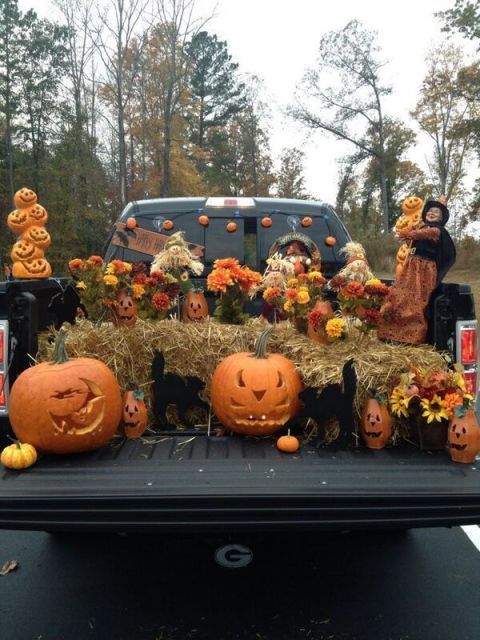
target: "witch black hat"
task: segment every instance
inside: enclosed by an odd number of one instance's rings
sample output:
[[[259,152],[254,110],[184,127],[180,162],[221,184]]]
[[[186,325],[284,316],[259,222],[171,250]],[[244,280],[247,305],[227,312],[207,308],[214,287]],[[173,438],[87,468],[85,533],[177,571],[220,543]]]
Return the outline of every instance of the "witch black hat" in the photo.
[[[425,203],[422,213],[422,219],[425,221],[426,214],[430,209],[435,207],[439,208],[442,212],[443,220],[443,225],[445,225],[449,218],[449,211],[446,205],[447,201],[446,197],[443,195],[437,200],[430,200]]]

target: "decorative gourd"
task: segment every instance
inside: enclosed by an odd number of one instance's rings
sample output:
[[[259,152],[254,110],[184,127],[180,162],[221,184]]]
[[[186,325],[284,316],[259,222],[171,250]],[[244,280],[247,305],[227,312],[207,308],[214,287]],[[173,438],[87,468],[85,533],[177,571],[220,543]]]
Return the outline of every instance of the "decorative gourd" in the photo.
[[[15,441],[14,444],[5,447],[2,452],[0,458],[0,462],[6,467],[11,469],[20,470],[30,467],[37,461],[37,453],[34,447],[30,444]]]
[[[333,236],[327,236],[325,239],[325,243],[326,245],[331,247],[335,246],[335,245],[337,241],[335,237]]]
[[[19,209],[23,209],[28,208],[36,204],[37,200],[37,196],[35,192],[27,188],[22,188],[15,193],[14,198],[14,202],[15,206]]]
[[[385,404],[381,403],[377,398],[372,397],[367,399],[363,409],[360,425],[363,439],[367,447],[373,449],[381,449],[385,447],[392,434],[392,419]]]
[[[450,451],[451,459],[456,462],[465,463],[473,463],[480,450],[480,428],[473,409],[468,409],[464,416],[460,417],[455,416],[450,420],[448,440]]]
[[[289,453],[293,453],[297,451],[300,447],[300,443],[298,439],[294,436],[290,435],[290,428],[286,436],[282,436],[278,439],[276,444],[278,449],[283,452]]]
[[[272,225],[272,220],[269,216],[262,218],[261,223],[262,227],[267,228],[271,227]]]
[[[208,304],[203,291],[190,290],[185,297],[182,308],[182,317],[184,321],[198,322],[208,317],[209,313]]]
[[[93,358],[68,358],[65,348],[65,331],[61,330],[57,337],[53,362],[44,362],[27,369],[20,374],[12,386],[10,398],[9,417],[13,430],[20,441],[27,442],[39,449],[49,453],[70,454],[96,449],[107,443],[115,432],[120,422],[122,413],[122,402],[121,393],[115,376],[104,363]]]
[[[123,401],[123,419],[124,433],[127,439],[132,439],[141,437],[145,431],[148,425],[147,409],[144,399],[144,393],[139,390],[129,390],[124,394]]]
[[[203,226],[208,226],[209,222],[209,217],[206,215],[200,215],[198,219],[199,224]]]
[[[126,289],[122,289],[117,294],[115,303],[112,310],[113,311],[112,320],[115,326],[132,326],[136,323],[138,310],[135,302],[130,292]]]
[[[127,229],[132,230],[136,228],[137,226],[137,222],[135,218],[133,217],[129,217],[126,222],[126,225]]]
[[[279,430],[287,421],[298,413],[301,407],[298,394],[304,388],[294,362],[279,354],[266,353],[267,339],[273,327],[269,327],[258,338],[253,353],[244,352],[232,354],[224,359],[215,369],[211,383],[211,399],[214,412],[225,427],[238,433],[261,436],[270,435]]]
[[[163,222],[163,229],[168,230],[172,230],[174,227],[174,223],[172,220],[168,219]]]
[[[19,239],[13,246],[10,255],[13,262],[29,261],[34,259],[43,258],[44,254],[42,249],[29,242],[25,240]]]
[[[234,222],[229,222],[226,226],[227,231],[230,233],[232,233],[236,231],[237,229],[237,224]]]
[[[307,227],[311,226],[313,221],[311,217],[307,216],[302,219],[302,225],[303,227]]]

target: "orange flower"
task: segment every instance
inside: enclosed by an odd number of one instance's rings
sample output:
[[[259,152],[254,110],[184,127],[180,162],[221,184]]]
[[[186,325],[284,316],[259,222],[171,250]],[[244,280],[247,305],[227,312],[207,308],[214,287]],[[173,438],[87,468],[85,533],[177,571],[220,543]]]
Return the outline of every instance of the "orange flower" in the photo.
[[[341,295],[348,299],[352,299],[357,298],[362,296],[364,292],[364,288],[362,284],[354,281],[347,283],[347,285],[341,289]]]
[[[275,299],[280,296],[281,291],[279,287],[269,287],[267,288],[266,288],[263,294],[263,299],[267,301]]]
[[[116,259],[111,261],[110,265],[113,267],[114,273],[118,274],[122,274],[126,272],[125,266],[123,261],[118,259]]]
[[[102,265],[103,263],[103,258],[94,254],[87,259],[87,263],[90,265]]]
[[[162,292],[159,292],[152,296],[151,302],[153,307],[158,311],[165,311],[169,308],[171,303],[168,295]]]
[[[297,275],[298,280],[301,282],[308,282],[309,278],[308,274],[306,273],[301,273]]]
[[[68,266],[71,271],[74,271],[80,269],[85,268],[85,264],[83,260],[78,258],[69,261]]]
[[[296,289],[288,288],[285,292],[286,298],[291,301],[294,302],[297,300],[298,296],[298,292]]]
[[[232,258],[226,258],[222,259],[217,259],[214,263],[214,269],[225,269],[234,270],[240,266],[239,263],[238,259]]]
[[[463,405],[463,398],[459,394],[455,393],[446,393],[443,399],[444,403],[444,407],[449,416],[449,417],[453,417],[454,413],[456,407]]]
[[[231,272],[227,269],[223,268],[217,268],[212,271],[207,278],[207,286],[210,291],[217,292],[226,293],[227,287],[232,286],[234,283],[231,276]]]
[[[244,267],[234,270],[232,273],[233,278],[239,285],[242,291],[247,291],[253,286],[260,284],[262,276],[248,267]]]

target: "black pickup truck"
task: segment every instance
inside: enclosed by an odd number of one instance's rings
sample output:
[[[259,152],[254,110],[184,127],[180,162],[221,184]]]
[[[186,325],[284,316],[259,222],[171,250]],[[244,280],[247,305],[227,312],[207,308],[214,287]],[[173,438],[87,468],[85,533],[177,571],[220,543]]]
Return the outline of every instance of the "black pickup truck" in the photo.
[[[338,451],[306,445],[294,456],[278,452],[272,439],[236,437],[210,437],[199,431],[175,431],[136,440],[115,440],[98,451],[70,456],[45,455],[34,467],[22,472],[0,469],[0,528],[70,531],[244,532],[325,530],[330,529],[430,527],[480,523],[480,464],[454,465],[443,452],[431,455],[406,444],[378,451],[360,447]],[[320,248],[324,274],[331,278],[344,263],[340,250],[350,237],[331,207],[319,203],[276,199],[209,198],[179,198],[133,202],[126,207],[110,237],[104,256],[109,260],[116,257],[131,261],[150,261],[156,233],[169,234],[182,229],[191,243],[203,247],[207,274],[215,258],[233,256],[259,270],[263,269],[270,247],[280,235],[305,234]],[[0,282],[0,421],[3,440],[8,432],[8,391],[15,378],[31,362],[29,355],[36,353],[39,332],[58,322],[59,301],[66,283],[63,279]],[[454,360],[461,361],[464,338],[472,339],[476,326],[473,298],[468,285],[442,284],[432,297],[430,341],[440,349],[450,351]],[[466,365],[466,377],[476,390],[476,362]],[[132,241],[124,226],[131,216],[137,220],[137,231]],[[234,220],[238,231],[225,235],[225,223]],[[198,215],[209,215],[208,229],[198,224]],[[275,221],[272,227],[264,227],[260,221],[266,216]],[[164,231],[164,220],[172,220],[174,229]],[[302,220],[310,217],[315,224],[302,228]],[[325,237],[335,237],[336,245],[326,246]]]

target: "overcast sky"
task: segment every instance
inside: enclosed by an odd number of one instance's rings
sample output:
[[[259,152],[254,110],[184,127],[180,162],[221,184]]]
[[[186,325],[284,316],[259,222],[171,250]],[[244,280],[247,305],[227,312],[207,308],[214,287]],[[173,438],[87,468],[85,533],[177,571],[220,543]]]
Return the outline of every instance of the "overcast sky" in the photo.
[[[409,111],[415,106],[417,93],[425,73],[424,59],[428,50],[445,40],[439,20],[433,14],[453,6],[453,0],[403,0],[399,2],[372,0],[240,0],[195,0],[199,15],[208,16],[215,10],[215,15],[209,22],[206,29],[228,43],[230,53],[242,72],[255,74],[263,79],[274,118],[271,130],[272,154],[277,160],[283,147],[298,145],[306,154],[307,189],[313,195],[325,201],[335,203],[338,173],[336,159],[352,151],[352,145],[337,141],[319,132],[311,133],[297,127],[282,115],[282,110],[292,99],[296,87],[307,67],[315,64],[320,36],[326,31],[340,29],[351,19],[359,19],[367,28],[377,30],[384,59],[390,63],[385,68],[386,79],[393,87],[393,95],[385,101],[386,112],[400,117],[409,122]],[[21,0],[22,8],[33,7],[42,15],[48,15],[51,4],[44,0]],[[425,159],[430,147],[424,141],[408,156],[426,169]],[[458,37],[457,42],[466,43]]]

